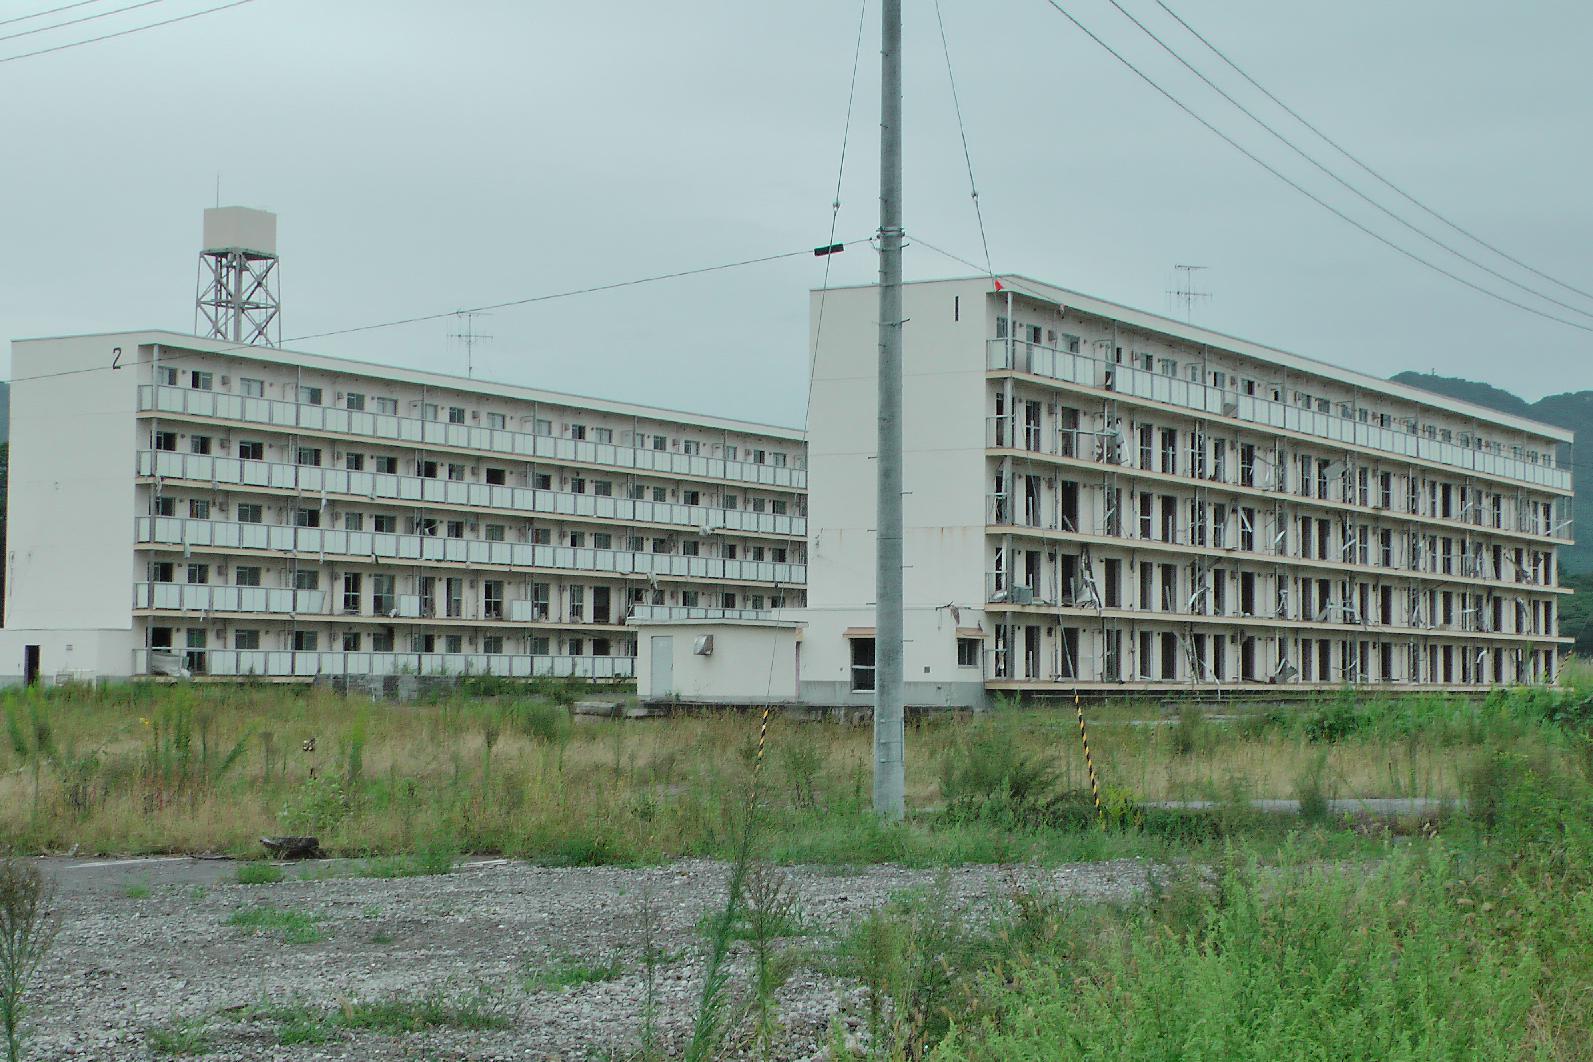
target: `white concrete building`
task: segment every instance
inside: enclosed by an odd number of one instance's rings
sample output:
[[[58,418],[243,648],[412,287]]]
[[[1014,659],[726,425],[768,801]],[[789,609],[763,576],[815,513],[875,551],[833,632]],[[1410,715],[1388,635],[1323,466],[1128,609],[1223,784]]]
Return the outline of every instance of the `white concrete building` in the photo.
[[[806,579],[805,456],[799,431],[160,332],[17,341],[13,346],[9,515],[0,681],[36,676],[122,677],[186,669],[195,675],[285,678],[400,673],[476,673],[629,678],[635,671],[635,616],[733,615],[802,605]]]
[[[1560,603],[1556,550],[1570,542],[1570,433],[1022,278],[921,282],[905,286],[905,672],[909,705],[982,704],[996,691],[1231,690],[1362,685],[1403,689],[1464,688],[1554,680]],[[809,434],[808,607],[783,613],[796,688],[769,694],[840,706],[872,700],[877,289],[871,286],[813,294],[825,304],[814,366]],[[644,639],[639,682],[644,697],[678,692],[659,689]],[[770,656],[765,646],[747,645],[740,685]],[[672,622],[672,649],[696,641],[691,622]]]

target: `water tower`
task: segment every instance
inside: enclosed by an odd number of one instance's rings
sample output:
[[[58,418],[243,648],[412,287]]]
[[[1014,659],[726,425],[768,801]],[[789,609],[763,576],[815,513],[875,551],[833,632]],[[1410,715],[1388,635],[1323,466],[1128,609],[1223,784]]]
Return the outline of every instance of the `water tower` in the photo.
[[[281,341],[276,214],[244,207],[231,206],[204,209],[203,248],[199,258],[195,326],[196,335],[251,345],[279,346]]]

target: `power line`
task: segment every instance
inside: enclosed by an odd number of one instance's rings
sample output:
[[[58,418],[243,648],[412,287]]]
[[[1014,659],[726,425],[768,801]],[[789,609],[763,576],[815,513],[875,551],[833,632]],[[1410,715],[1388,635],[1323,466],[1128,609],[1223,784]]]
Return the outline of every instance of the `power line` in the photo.
[[[550,301],[586,294],[598,293],[673,279],[706,274],[796,257],[805,257],[811,254],[811,249],[793,251],[580,288],[472,307],[292,337],[284,340],[284,344],[362,332]],[[12,378],[12,383],[47,379],[117,369],[126,365],[103,365]],[[213,352],[220,353],[262,349],[249,344],[232,344]],[[867,237],[847,241],[842,245],[847,247],[869,242]]]
[[[0,37],[0,42],[67,27],[112,16],[163,2],[166,0],[140,0],[140,2],[119,8],[88,15],[58,23],[21,31]]]
[[[21,54],[0,58],[0,64],[62,51],[170,25],[241,6],[255,0],[232,0],[232,2],[168,19],[86,39]]]
[[[834,248],[837,229],[845,164],[855,97],[855,92],[868,0],[861,0],[853,63],[849,87],[834,196],[832,200],[832,216],[827,247]],[[812,347],[809,356],[808,393],[803,423],[805,427],[811,409],[812,387],[812,376],[822,335],[831,267],[834,255],[827,252],[824,256],[825,263]]]
[[[1575,313],[1593,318],[1593,312],[1563,301],[1516,280],[1435,237],[1387,207],[1338,174],[1259,117],[1192,64],[1131,13],[1117,0],[1107,0],[1112,6],[1178,62],[1247,117],[1325,175],[1382,213],[1419,236],[1475,267],[1531,295]]]
[[[960,106],[960,102],[943,18],[940,0],[935,0],[935,10],[958,127],[974,206],[986,262],[986,272],[994,279],[988,243],[973,168],[967,133]]]
[[[76,0],[78,1],[47,10],[0,20],[0,26],[3,26],[46,16],[82,7],[94,3],[101,2],[101,0]]]
[[[1161,0],[1156,0],[1159,6],[1193,36],[1244,79],[1308,130],[1385,186],[1433,218],[1504,259],[1533,274],[1573,293],[1593,299],[1593,293],[1564,282],[1522,261],[1433,209],[1407,192],[1340,144],[1262,85]]]
[[[1056,0],[1045,0],[1094,42],[1156,91],[1201,125],[1279,180],[1347,223],[1398,253],[1444,276],[1493,299],[1535,315],[1582,331],[1593,332],[1593,326],[1574,321],[1520,302],[1482,286],[1424,258],[1372,229],[1321,198],[1256,155],[1197,113],[1181,100],[1141,70],[1072,15]]]

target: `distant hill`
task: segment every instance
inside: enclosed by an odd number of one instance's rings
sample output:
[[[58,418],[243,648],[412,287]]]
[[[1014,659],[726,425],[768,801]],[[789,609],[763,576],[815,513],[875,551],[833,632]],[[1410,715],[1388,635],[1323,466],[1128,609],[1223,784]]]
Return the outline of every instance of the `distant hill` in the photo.
[[[1593,390],[1561,393],[1530,403],[1511,393],[1484,383],[1427,373],[1403,372],[1390,378],[1395,382],[1470,402],[1503,412],[1536,420],[1574,431],[1577,437],[1573,453],[1573,484],[1576,496],[1574,510],[1576,544],[1562,553],[1562,568],[1569,572],[1593,574],[1593,457],[1581,449],[1593,446]]]

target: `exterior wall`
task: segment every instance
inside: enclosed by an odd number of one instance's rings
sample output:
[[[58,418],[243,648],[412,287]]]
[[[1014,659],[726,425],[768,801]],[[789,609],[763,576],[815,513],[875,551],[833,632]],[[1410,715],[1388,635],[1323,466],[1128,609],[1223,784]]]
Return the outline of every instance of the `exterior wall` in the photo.
[[[642,700],[677,699],[690,702],[754,704],[785,703],[796,701],[800,646],[799,626],[770,623],[716,623],[695,621],[686,624],[638,623],[637,691]],[[714,649],[710,655],[698,655],[693,648],[696,638],[712,636]]]
[[[985,686],[987,655],[983,649],[983,631],[991,629],[981,610],[945,607],[932,609],[909,608],[904,611],[904,701],[908,707],[961,707],[981,709],[989,705]],[[871,707],[875,699],[872,688],[859,689],[853,673],[852,642],[846,631],[871,631],[875,619],[872,608],[851,610],[809,611],[798,613],[809,623],[802,650],[801,699],[810,705]],[[980,647],[967,663],[959,662],[956,643],[960,633],[966,639],[972,633]]]
[[[135,493],[130,462],[135,445],[136,347],[117,337],[84,337],[46,343],[21,342],[13,345],[7,534],[5,619],[8,627],[36,630],[130,629],[134,562],[132,539]],[[117,346],[122,347],[121,368],[111,370]]]
[[[242,348],[158,332],[20,342],[13,456],[11,627],[121,626],[133,632],[131,658],[113,673],[144,673],[149,649],[175,649],[194,671],[220,676],[293,676],[477,672],[629,678],[636,649],[630,614],[772,609],[800,605],[806,576],[804,467],[800,432],[259,348]],[[34,384],[24,381],[31,365],[72,368],[109,365],[111,346],[124,348],[124,370],[75,373]]]
[[[0,686],[20,685],[25,679],[25,646],[39,646],[40,680],[46,683],[129,678],[134,657],[134,635],[130,629],[102,630],[79,630],[63,629],[29,630],[7,628],[0,632]]]

